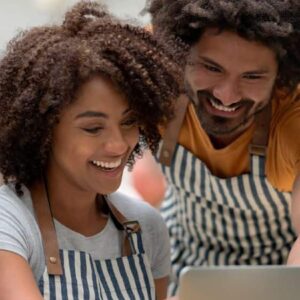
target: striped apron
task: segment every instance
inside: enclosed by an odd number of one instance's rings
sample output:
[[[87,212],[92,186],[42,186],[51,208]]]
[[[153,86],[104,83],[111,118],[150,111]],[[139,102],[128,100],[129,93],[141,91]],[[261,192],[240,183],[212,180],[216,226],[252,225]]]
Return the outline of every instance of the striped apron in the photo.
[[[89,299],[93,300],[108,299],[117,300],[122,299],[126,300],[137,299],[155,299],[155,288],[150,265],[144,250],[141,235],[140,227],[137,221],[127,221],[123,215],[107,200],[107,205],[112,218],[117,228],[124,231],[124,235],[123,256],[114,259],[96,260],[92,258],[90,254],[84,252],[71,250],[58,249],[56,236],[49,205],[44,201],[33,201],[37,218],[41,231],[43,239],[46,261],[46,268],[42,277],[39,281],[39,288],[44,299],[55,300],[85,300]],[[45,206],[48,206],[47,216],[45,218]]]
[[[162,169],[167,178],[169,185],[165,201],[163,202],[161,211],[168,227],[171,241],[172,276],[168,294],[176,294],[180,273],[185,266],[275,264],[281,264],[285,263],[290,249],[296,237],[292,227],[290,216],[290,209],[291,197],[290,193],[280,193],[267,180],[265,174],[265,157],[261,155],[250,154],[250,172],[236,177],[226,178],[219,178],[213,175],[203,162],[182,146],[177,144],[174,149],[170,163],[162,165]]]

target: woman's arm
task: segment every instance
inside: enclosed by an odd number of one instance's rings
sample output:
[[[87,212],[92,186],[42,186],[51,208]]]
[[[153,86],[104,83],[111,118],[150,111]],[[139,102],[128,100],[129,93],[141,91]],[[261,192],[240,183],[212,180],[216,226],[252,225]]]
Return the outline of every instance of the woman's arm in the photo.
[[[292,221],[298,235],[300,234],[300,175],[299,173],[294,182],[292,193],[292,212],[291,210],[292,217]]]
[[[0,290],[1,300],[44,300],[40,293],[34,278],[33,274],[29,265],[24,258],[19,255],[9,251],[0,250]]]

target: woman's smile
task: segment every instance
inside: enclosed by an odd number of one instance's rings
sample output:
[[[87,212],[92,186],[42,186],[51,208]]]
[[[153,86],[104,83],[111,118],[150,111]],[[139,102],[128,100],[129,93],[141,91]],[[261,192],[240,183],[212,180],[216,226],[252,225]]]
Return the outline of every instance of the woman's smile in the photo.
[[[116,190],[121,183],[122,174],[132,152],[135,148],[139,140],[139,129],[136,121],[128,104],[126,97],[114,86],[112,82],[105,78],[97,76],[85,83],[78,92],[76,102],[70,105],[67,110],[62,113],[60,121],[54,131],[53,146],[51,158],[51,170],[55,178],[67,184],[72,188],[100,194],[108,194]],[[76,161],[76,167],[73,166]]]
[[[105,161],[95,160],[90,161],[90,165],[99,172],[100,170],[100,174],[112,178],[118,178],[122,175],[125,165],[126,165],[127,157],[126,158],[109,161]]]

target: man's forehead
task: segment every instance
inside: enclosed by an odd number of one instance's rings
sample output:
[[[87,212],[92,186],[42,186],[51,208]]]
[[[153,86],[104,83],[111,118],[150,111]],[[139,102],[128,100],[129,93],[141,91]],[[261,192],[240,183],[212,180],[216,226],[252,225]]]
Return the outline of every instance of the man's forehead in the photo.
[[[234,60],[239,57],[240,59],[243,55],[245,60],[250,59],[248,60],[261,58],[268,59],[276,61],[276,54],[274,50],[258,41],[251,41],[247,39],[242,37],[236,33],[232,31],[226,30],[221,31],[215,28],[208,28],[202,35],[198,41],[192,46],[191,51],[191,56],[206,55],[211,56],[222,57],[226,56],[230,59]]]

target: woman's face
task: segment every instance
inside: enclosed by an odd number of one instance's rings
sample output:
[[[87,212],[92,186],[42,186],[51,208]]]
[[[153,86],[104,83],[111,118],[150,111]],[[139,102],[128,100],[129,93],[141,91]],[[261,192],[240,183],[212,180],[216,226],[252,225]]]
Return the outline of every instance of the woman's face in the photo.
[[[76,101],[65,108],[62,112],[59,123],[54,129],[52,147],[48,168],[48,176],[54,176],[56,181],[63,183],[65,187],[72,189],[77,189],[83,192],[106,194],[113,192],[118,188],[121,182],[122,174],[129,157],[138,142],[139,136],[139,130],[133,113],[130,109],[124,95],[107,79],[97,76],[82,85],[78,92]]]

